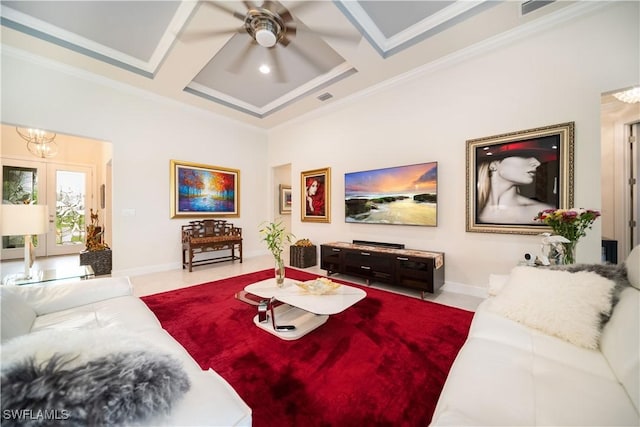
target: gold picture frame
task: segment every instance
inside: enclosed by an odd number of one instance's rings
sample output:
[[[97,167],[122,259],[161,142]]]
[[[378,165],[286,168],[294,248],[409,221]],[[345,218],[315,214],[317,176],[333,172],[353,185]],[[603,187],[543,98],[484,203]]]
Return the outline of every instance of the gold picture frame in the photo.
[[[202,164],[175,160],[170,160],[170,187],[171,218],[200,218],[223,217],[238,217],[240,213],[240,170]]]
[[[331,171],[329,167],[301,172],[301,221],[306,222],[315,222],[330,223],[331,180]]]
[[[549,230],[549,227],[533,219],[543,209],[572,208],[574,201],[574,145],[575,125],[573,121],[559,124],[481,138],[466,141],[466,231],[471,232],[505,233],[510,234],[538,234]]]

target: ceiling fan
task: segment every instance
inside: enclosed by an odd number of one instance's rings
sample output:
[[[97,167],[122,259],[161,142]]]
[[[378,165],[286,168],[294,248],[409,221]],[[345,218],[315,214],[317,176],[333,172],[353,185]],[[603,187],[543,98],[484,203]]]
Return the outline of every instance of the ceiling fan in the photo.
[[[250,38],[248,43],[228,69],[230,71],[236,73],[241,69],[251,49],[258,47],[266,48],[270,56],[276,79],[281,82],[286,81],[280,62],[275,50],[279,47],[289,48],[316,68],[321,68],[320,64],[310,55],[293,42],[297,31],[296,23],[291,13],[292,7],[288,9],[274,1],[266,0],[259,6],[250,1],[241,1],[247,10],[243,14],[219,2],[211,0],[206,0],[201,4],[218,9],[242,21],[244,25],[232,29],[208,30],[184,35],[183,39],[192,40],[210,37],[215,35],[232,34],[248,34]],[[312,31],[315,33],[332,37],[354,39],[353,35],[345,35]],[[299,8],[315,2],[300,2],[295,8]]]

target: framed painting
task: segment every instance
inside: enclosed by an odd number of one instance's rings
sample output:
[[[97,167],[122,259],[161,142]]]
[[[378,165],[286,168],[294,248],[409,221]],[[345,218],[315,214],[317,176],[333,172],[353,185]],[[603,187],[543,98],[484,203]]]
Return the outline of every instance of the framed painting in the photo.
[[[240,183],[240,174],[239,170],[173,160],[170,160],[171,201],[171,218],[191,217],[196,218],[219,217],[239,217]]]
[[[330,222],[330,197],[331,183],[330,168],[319,169],[301,172],[301,221],[306,222]]]
[[[286,186],[281,184],[279,187],[279,214],[291,214],[292,206],[292,193],[291,186]]]
[[[479,232],[525,234],[538,234],[549,230],[548,226],[534,220],[537,214],[544,209],[572,208],[574,199],[574,140],[575,128],[574,121],[555,125],[475,139],[466,141],[466,231]]]

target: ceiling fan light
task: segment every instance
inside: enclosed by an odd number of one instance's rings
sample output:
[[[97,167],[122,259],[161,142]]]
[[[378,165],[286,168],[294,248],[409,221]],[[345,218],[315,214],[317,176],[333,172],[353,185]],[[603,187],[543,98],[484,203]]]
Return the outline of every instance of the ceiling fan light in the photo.
[[[266,28],[260,28],[255,33],[255,39],[259,45],[269,48],[275,45],[277,40],[276,36],[270,29]]]

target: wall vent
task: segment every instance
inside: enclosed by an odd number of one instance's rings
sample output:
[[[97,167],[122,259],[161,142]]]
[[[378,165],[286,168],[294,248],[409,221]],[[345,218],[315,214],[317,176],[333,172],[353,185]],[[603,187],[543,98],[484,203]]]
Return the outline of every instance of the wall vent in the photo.
[[[333,97],[334,96],[330,93],[326,92],[322,94],[318,96],[317,95],[317,99],[321,101],[325,101]]]
[[[521,8],[521,13],[523,16],[534,11],[538,9],[554,2],[556,0],[527,0],[522,3]]]

